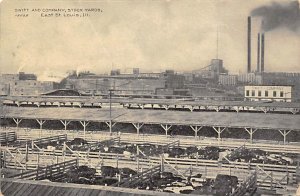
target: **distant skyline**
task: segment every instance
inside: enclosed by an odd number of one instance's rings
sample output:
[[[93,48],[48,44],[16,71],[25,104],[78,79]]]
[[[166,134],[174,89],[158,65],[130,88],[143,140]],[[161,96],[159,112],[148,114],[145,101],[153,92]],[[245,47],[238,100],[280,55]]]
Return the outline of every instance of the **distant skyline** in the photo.
[[[224,61],[224,65],[231,73],[246,72],[247,56],[246,52],[247,46],[247,17],[252,10],[261,6],[271,4],[272,0],[200,0],[196,1],[162,0],[152,1],[148,0],[100,1],[77,1],[37,0],[27,1],[5,0],[0,4],[1,12],[0,73],[16,73],[20,71],[35,73],[40,77],[50,75],[64,75],[68,70],[89,71],[96,73],[108,73],[112,68],[124,70],[132,68],[138,68],[142,70],[155,72],[167,69],[173,69],[177,71],[189,71],[199,69],[208,65],[211,59],[218,57]],[[265,71],[273,71],[300,72],[300,33],[299,29],[292,31],[284,27],[266,32]],[[103,12],[83,18],[57,18],[53,17],[43,18],[36,14],[23,18],[15,17],[15,9],[26,8],[30,9],[37,8],[101,8]],[[256,69],[256,53],[253,51],[252,69]],[[279,0],[280,4],[292,2],[288,0]],[[254,31],[252,37],[254,43],[257,36]],[[255,24],[254,29],[258,30],[259,24]],[[254,51],[257,46],[253,44]]]

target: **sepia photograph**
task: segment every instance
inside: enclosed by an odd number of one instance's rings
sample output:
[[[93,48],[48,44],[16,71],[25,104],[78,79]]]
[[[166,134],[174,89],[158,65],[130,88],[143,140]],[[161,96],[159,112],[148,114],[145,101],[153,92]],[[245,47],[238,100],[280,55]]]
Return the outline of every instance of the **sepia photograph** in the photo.
[[[0,0],[0,196],[149,196],[203,195],[216,196],[300,196],[300,0],[53,0]]]

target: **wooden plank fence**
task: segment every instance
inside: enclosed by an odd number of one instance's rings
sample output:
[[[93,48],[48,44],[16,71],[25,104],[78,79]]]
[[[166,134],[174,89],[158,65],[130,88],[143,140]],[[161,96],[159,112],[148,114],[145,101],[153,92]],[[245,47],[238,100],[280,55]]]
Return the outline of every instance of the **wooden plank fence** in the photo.
[[[221,142],[214,138],[204,138],[189,136],[170,136],[145,134],[141,134],[139,135],[131,133],[121,133],[121,142],[140,143],[149,143],[163,145],[167,144],[173,141],[180,140],[180,147],[195,146],[217,146],[221,148],[237,148],[243,145],[247,148],[265,150],[265,151],[274,152],[295,153],[300,154],[300,148],[299,143],[282,145],[282,144],[269,141],[264,141],[256,140],[251,143],[246,139],[230,139],[222,138]],[[26,139],[39,138],[41,135],[41,129],[34,129],[16,128],[10,127],[3,130],[16,131],[18,138]],[[48,130],[44,129],[46,130],[42,130],[42,135],[47,136],[51,136],[59,134],[67,134],[69,139],[79,138],[83,138],[84,134],[83,131],[75,130]],[[85,138],[87,140],[96,142],[100,140],[107,140],[113,137],[119,137],[118,133],[114,133],[111,136],[110,133],[102,131],[86,131]]]
[[[151,168],[141,173],[136,174],[129,178],[123,180],[119,182],[114,184],[113,186],[117,186],[125,188],[132,188],[138,183],[144,181],[154,175],[158,173],[160,173],[161,169],[161,165],[157,165],[157,166]]]
[[[230,167],[234,168],[251,170],[256,168],[258,166],[262,168],[266,171],[272,171],[283,172],[296,173],[297,166],[285,165],[264,164],[262,163],[252,163],[236,162],[222,163],[216,160],[195,159],[185,158],[173,158],[169,157],[165,158],[168,162],[175,165],[202,166],[223,167],[228,168]],[[136,156],[135,155],[127,156],[122,154],[110,153],[99,152],[69,151],[64,152],[64,150],[51,150],[43,149],[43,151],[33,151],[29,149],[28,154],[39,154],[53,156],[61,156],[65,155],[67,157],[87,157],[91,159],[107,159],[116,160],[117,156],[119,161],[130,161],[135,160]],[[142,162],[160,163],[160,157],[151,156],[148,158],[144,158],[140,157],[139,160]],[[25,153],[27,149],[23,148],[20,148],[19,151]]]
[[[10,131],[6,132],[0,132],[0,142],[1,144],[15,141],[17,138],[16,132],[14,131]]]
[[[18,147],[21,148],[26,146],[27,145],[31,147],[32,148],[34,148],[34,144],[37,145],[46,145],[52,142],[67,141],[67,134],[63,134],[59,135],[52,136],[41,138],[30,140],[26,140],[21,142],[14,145],[14,147]]]
[[[109,143],[110,143],[110,142],[114,144],[117,143],[121,142],[121,141],[120,137],[113,137],[113,138],[105,140],[93,142],[89,142],[87,145],[88,148],[92,148],[97,147],[102,144]]]
[[[9,178],[23,179],[30,180],[38,180],[49,179],[57,180],[62,178],[64,174],[72,168],[78,165],[78,159],[74,159],[72,160],[67,161],[60,163],[51,165],[44,167],[39,167],[35,170],[26,171],[16,175],[10,176]]]
[[[254,171],[247,177],[245,181],[241,183],[239,187],[230,195],[233,196],[241,196],[245,195],[246,191],[247,193],[248,191],[251,196],[256,191],[257,187],[257,175],[256,171]]]

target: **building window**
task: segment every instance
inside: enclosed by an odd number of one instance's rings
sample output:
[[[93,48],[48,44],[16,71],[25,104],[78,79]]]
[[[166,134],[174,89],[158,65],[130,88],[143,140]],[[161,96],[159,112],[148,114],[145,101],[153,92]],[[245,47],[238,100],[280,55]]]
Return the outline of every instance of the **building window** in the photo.
[[[252,96],[255,96],[255,90],[252,90]]]
[[[282,91],[280,91],[280,97],[283,97],[284,96],[284,92]]]
[[[248,89],[246,92],[246,96],[249,96],[250,93]]]
[[[17,82],[15,82],[15,85],[17,85]]]
[[[265,97],[268,97],[268,91],[265,91]]]
[[[276,97],[277,95],[276,91],[273,91],[273,97]]]
[[[258,96],[261,97],[261,91],[258,91]]]

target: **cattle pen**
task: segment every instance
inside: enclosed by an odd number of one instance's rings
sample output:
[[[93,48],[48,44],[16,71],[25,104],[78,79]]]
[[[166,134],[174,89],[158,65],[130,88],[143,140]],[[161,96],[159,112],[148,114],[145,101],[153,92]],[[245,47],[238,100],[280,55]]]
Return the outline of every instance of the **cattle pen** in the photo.
[[[31,181],[47,180],[58,183],[74,183],[104,186],[115,186],[124,190],[128,188],[136,188],[150,191],[142,194],[152,194],[151,189],[160,192],[199,194],[204,194],[210,191],[217,193],[222,190],[231,195],[237,195],[252,194],[258,191],[281,192],[292,193],[299,180],[299,164],[300,146],[298,142],[299,134],[299,115],[294,115],[290,113],[247,111],[232,112],[222,109],[218,111],[212,108],[191,110],[150,108],[148,102],[143,106],[130,106],[117,102],[123,107],[109,110],[102,103],[101,108],[84,107],[62,107],[34,107],[30,105],[17,107],[8,105],[2,107],[1,119],[2,125],[0,133],[1,145],[1,165],[6,182],[15,183],[11,180],[28,176]],[[274,135],[277,140],[259,139],[262,135]],[[73,173],[79,172],[79,176]]]

